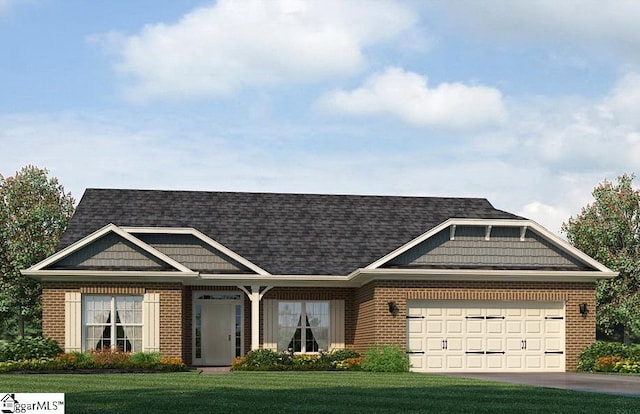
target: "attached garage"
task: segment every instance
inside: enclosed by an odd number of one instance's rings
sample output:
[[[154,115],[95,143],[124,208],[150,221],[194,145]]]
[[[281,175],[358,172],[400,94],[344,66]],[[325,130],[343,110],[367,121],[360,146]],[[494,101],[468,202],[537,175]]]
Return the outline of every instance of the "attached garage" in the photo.
[[[414,372],[469,372],[480,371],[484,372],[527,371],[549,372],[565,370],[565,306],[562,302],[451,301],[408,301],[407,306],[407,348]]]

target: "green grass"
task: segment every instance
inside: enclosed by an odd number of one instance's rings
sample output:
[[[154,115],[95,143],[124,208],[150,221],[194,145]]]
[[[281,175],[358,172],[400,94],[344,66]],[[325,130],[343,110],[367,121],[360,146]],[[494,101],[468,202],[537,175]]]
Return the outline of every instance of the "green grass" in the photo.
[[[399,374],[354,372],[238,372],[228,375],[200,375],[196,372],[180,373],[134,374],[92,374],[0,375],[0,392],[65,392],[67,413],[141,413],[154,412],[177,413],[227,413],[276,412],[315,413],[413,413],[422,412],[445,413],[582,413],[640,413],[640,399],[636,398],[558,390],[479,381],[469,379],[408,373]]]

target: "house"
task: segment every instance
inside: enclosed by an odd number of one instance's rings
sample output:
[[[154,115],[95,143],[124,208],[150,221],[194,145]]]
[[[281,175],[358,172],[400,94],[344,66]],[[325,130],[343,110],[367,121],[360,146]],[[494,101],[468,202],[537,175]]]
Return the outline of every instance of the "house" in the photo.
[[[54,255],[22,272],[43,282],[43,334],[57,340],[67,352],[115,347],[128,351],[158,351],[196,366],[225,365],[252,349],[263,348],[308,353],[343,348],[363,351],[375,344],[397,344],[408,351],[414,371],[562,371],[575,369],[580,351],[595,340],[595,281],[617,275],[533,221],[496,209],[486,199],[378,196],[87,189]]]

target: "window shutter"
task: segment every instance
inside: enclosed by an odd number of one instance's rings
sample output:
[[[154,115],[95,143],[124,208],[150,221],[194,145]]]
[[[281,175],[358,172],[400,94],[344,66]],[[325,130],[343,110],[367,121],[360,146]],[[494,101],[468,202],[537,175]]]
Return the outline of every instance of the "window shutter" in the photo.
[[[82,352],[82,321],[81,292],[65,292],[65,352]]]
[[[263,340],[263,349],[270,349],[276,351],[277,349],[278,323],[278,302],[275,300],[266,299],[262,301],[263,307],[263,325],[264,329]]]
[[[143,299],[143,352],[160,352],[160,293],[145,293]]]
[[[345,338],[344,317],[345,319],[344,310],[344,300],[330,300],[330,350],[341,349],[345,349]]]

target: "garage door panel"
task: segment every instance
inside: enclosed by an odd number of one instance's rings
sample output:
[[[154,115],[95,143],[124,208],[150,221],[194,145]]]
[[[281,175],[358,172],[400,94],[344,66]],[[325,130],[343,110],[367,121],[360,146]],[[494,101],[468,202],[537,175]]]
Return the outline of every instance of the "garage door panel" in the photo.
[[[442,339],[438,337],[428,337],[426,340],[426,350],[429,351],[439,351],[443,349],[443,339]],[[412,350],[414,350],[413,347]]]
[[[482,337],[470,337],[466,339],[466,344],[465,351],[470,352],[483,351],[484,349],[484,338]]]
[[[463,332],[463,321],[461,320],[448,320],[446,324],[446,331],[448,335],[455,334],[462,334]]]
[[[525,323],[525,332],[527,335],[531,335],[538,334],[542,333],[542,321],[540,320],[526,320]]]
[[[544,328],[545,333],[550,334],[557,334],[561,332],[564,328],[564,322],[561,320],[545,320],[545,324],[544,322],[545,330]]]
[[[468,319],[466,322],[466,333],[469,334],[479,334],[483,332],[484,330],[484,320],[476,319]]]
[[[505,319],[505,330],[507,334],[516,334],[520,335],[525,332],[524,331],[524,325],[522,321],[518,320],[511,320],[507,319],[506,321]]]
[[[496,355],[487,355],[486,358],[486,368],[488,369],[497,370],[501,370],[504,366],[504,355],[500,354]]]
[[[452,352],[461,351],[459,352],[463,351],[464,346],[464,342],[462,337],[449,337],[447,338],[446,339],[447,347],[447,351]]]
[[[427,334],[440,334],[444,333],[444,325],[443,321],[439,320],[427,320],[426,325],[426,330]]]
[[[523,359],[521,355],[507,355],[506,354],[505,359],[506,368],[512,370],[519,370],[523,369]]]
[[[550,337],[548,338],[544,338],[544,350],[547,351],[560,351],[564,348],[562,339],[560,338],[556,338]]]
[[[418,319],[409,319],[408,322],[408,328],[410,333],[415,334],[422,334],[424,331],[424,325],[422,320]]]
[[[542,342],[542,338],[536,337],[528,337],[524,340],[526,340],[526,349],[529,351],[542,351],[543,349]]]
[[[464,359],[462,355],[447,355],[446,358],[446,367],[449,369],[454,369],[459,370],[463,368],[464,368]]]
[[[504,351],[505,347],[505,338],[499,337],[487,337],[486,340],[486,345],[485,349],[486,351],[497,352]]]
[[[427,368],[435,370],[439,370],[443,368],[443,356],[437,356],[433,355],[435,356],[427,356],[426,359],[426,364]]]
[[[552,354],[550,355],[546,355],[545,358],[545,364],[544,368],[551,370],[559,370],[564,368],[564,358],[562,355],[558,354]]]
[[[411,367],[415,370],[420,371],[424,369],[423,363],[424,359],[422,355],[410,355],[409,360]]]
[[[487,320],[486,323],[486,332],[490,334],[503,334],[505,330],[504,327],[504,321],[499,319],[497,320]]]
[[[409,340],[409,350],[412,351],[423,351],[424,349],[423,344],[424,340],[422,336],[417,338],[411,337]]]
[[[539,369],[543,367],[542,362],[543,356],[541,355],[525,355],[525,367],[528,369]]]
[[[507,352],[512,351],[518,351],[522,350],[523,346],[523,341],[521,336],[517,336],[519,337],[507,337],[505,343],[506,344],[505,349]]]

